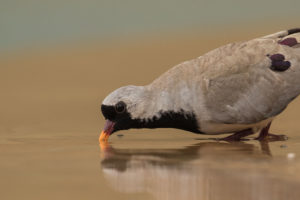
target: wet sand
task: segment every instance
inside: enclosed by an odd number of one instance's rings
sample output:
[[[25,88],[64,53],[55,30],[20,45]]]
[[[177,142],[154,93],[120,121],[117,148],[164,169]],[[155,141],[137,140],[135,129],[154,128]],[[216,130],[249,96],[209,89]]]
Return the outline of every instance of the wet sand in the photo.
[[[208,199],[212,200],[259,199],[290,199],[298,199],[300,193],[298,189],[300,182],[300,163],[299,159],[300,151],[299,119],[300,99],[296,99],[274,122],[270,132],[288,135],[289,141],[262,143],[252,140],[235,143],[219,142],[209,139],[212,136],[204,136],[173,129],[137,130],[118,132],[111,137],[108,144],[98,145],[98,135],[103,123],[99,107],[102,100],[109,92],[121,86],[131,84],[142,85],[148,83],[175,64],[198,56],[214,48],[232,41],[249,39],[274,30],[262,30],[251,35],[251,30],[233,33],[225,32],[223,36],[197,33],[167,37],[152,38],[147,40],[137,39],[132,42],[124,42],[116,41],[113,45],[96,42],[64,47],[40,50],[33,50],[17,55],[1,56],[0,61],[1,112],[0,117],[0,177],[1,199],[121,199]]]

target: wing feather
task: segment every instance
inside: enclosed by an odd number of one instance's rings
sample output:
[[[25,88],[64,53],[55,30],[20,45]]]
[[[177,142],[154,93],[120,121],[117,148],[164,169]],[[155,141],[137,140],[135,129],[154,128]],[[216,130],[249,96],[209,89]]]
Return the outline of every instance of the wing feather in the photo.
[[[299,72],[299,61],[300,57],[295,56],[294,48],[278,44],[277,40],[273,39],[261,38],[242,43],[223,47],[217,51],[212,53],[215,57],[219,57],[218,62],[214,63],[218,67],[209,68],[203,73],[203,77],[210,81],[205,94],[205,104],[210,113],[210,120],[216,123],[235,124],[251,124],[256,123],[274,116],[283,111],[290,101],[298,95],[300,91]],[[291,60],[292,64],[291,69],[284,72],[275,72],[270,69],[271,61],[267,54],[271,55],[277,53],[283,54],[286,58]]]

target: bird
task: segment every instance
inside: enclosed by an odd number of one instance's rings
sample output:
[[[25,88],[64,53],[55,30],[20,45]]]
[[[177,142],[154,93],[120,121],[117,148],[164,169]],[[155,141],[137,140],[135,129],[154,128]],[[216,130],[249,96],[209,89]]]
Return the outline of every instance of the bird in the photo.
[[[106,121],[104,127],[99,137],[99,141],[107,141],[110,135],[118,131],[134,128],[171,128],[180,129],[198,134],[213,135],[232,134],[221,139],[229,141],[237,141],[255,133],[259,133],[257,140],[266,140],[273,135],[269,131],[271,124],[275,117],[283,111],[291,101],[295,99],[300,93],[300,28],[293,28],[250,40],[232,43],[222,46],[194,59],[180,63],[162,74],[150,84],[142,86],[128,85],[117,89],[105,97],[101,105],[101,111]]]

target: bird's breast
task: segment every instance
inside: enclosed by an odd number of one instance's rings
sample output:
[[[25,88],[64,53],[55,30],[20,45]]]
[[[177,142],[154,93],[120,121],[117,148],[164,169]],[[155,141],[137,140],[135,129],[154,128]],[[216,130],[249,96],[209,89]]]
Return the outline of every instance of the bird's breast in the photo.
[[[251,128],[255,132],[256,132],[267,126],[267,124],[271,122],[273,119],[274,118],[270,118],[265,120],[264,120],[257,123],[249,124],[229,124],[210,122],[202,122],[201,125],[201,132],[208,135],[214,135],[226,133],[231,133],[236,132],[247,129]]]

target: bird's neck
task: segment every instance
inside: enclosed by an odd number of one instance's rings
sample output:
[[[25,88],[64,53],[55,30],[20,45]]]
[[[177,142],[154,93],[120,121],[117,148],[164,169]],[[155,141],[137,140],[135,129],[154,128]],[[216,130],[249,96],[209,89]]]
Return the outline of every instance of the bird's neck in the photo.
[[[189,88],[182,87],[178,87],[174,85],[173,87],[149,87],[148,91],[149,91],[149,102],[147,106],[147,110],[149,111],[149,115],[159,115],[159,113],[166,112],[170,112],[179,113],[183,112],[185,113],[189,113],[193,112],[192,101],[192,97],[190,96],[192,93]]]
[[[140,115],[134,119],[138,122],[136,128],[174,128],[181,129],[197,133],[199,133],[196,117],[192,110],[193,109],[189,106],[188,97],[182,98],[182,93],[175,90],[169,90],[162,88],[152,88],[147,88],[148,92],[148,100],[144,103],[143,108],[144,112],[140,113]]]

